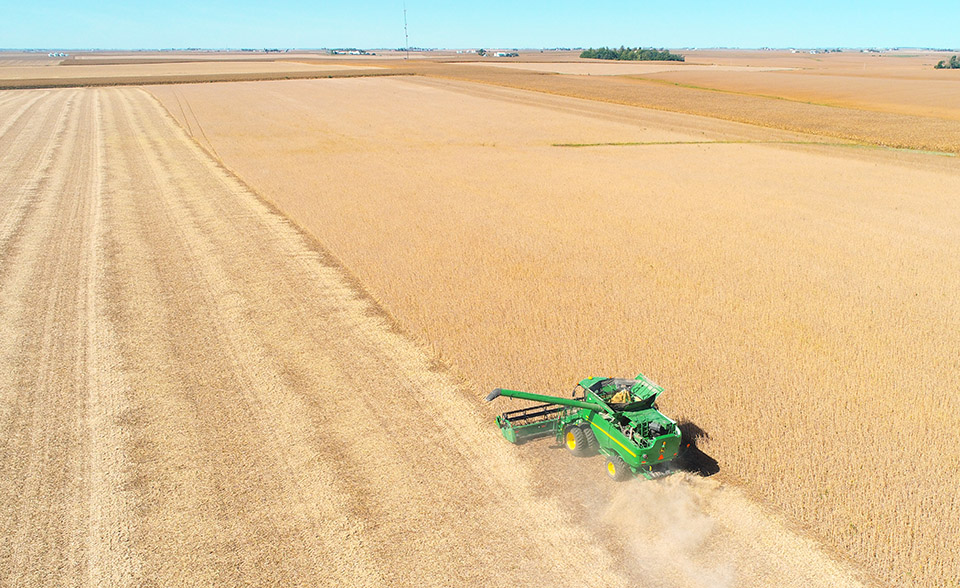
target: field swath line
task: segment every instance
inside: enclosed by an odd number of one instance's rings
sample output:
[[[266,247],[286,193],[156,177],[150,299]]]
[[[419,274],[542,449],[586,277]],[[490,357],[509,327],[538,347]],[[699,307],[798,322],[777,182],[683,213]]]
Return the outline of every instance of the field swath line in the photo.
[[[2,140],[10,129],[31,106],[47,95],[47,93],[39,93],[31,97],[28,94],[28,98],[22,106],[11,115],[3,117],[3,122],[0,126],[0,140]],[[7,105],[5,102],[3,106]]]
[[[22,149],[14,149],[0,157],[0,170],[5,171],[5,177],[0,178],[0,198],[6,199],[12,197],[9,201],[3,201],[2,219],[0,219],[0,260],[6,257],[10,244],[32,204],[40,198],[45,184],[51,181],[51,171],[58,163],[56,154],[63,150],[63,142],[67,132],[67,124],[75,114],[78,92],[74,91],[63,97],[65,104],[53,118],[49,115],[32,117],[25,129],[37,129],[53,120],[53,127],[48,134],[33,132]],[[6,157],[19,157],[8,169]],[[44,105],[49,110],[55,107],[58,101],[51,100],[49,104]],[[0,268],[1,275],[5,268]]]
[[[707,140],[705,141],[661,141],[639,142],[611,142],[589,143],[551,143],[552,147],[577,148],[602,147],[658,146],[677,145],[747,144],[768,145],[802,145],[855,148],[897,151],[947,157],[958,157],[957,153],[897,147],[889,147],[864,143],[845,142],[809,141],[763,141],[741,140]]]

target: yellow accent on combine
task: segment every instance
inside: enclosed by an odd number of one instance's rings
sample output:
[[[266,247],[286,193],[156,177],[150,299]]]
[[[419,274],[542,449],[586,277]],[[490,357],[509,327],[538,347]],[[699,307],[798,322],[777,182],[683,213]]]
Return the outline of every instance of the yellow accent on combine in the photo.
[[[603,433],[626,451],[633,457],[637,457],[637,455],[607,432],[595,424],[591,420],[590,424],[595,428]]]
[[[610,462],[608,462],[607,467],[608,471],[611,476],[615,476],[617,472],[614,463]]]
[[[572,432],[567,432],[566,437],[566,444],[568,448],[572,450],[576,449],[576,441],[574,436]]]

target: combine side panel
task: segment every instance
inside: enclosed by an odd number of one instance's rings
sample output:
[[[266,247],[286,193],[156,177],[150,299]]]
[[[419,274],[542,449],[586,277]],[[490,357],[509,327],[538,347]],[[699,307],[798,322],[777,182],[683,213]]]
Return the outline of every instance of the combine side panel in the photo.
[[[639,448],[630,440],[603,418],[596,414],[592,414],[586,419],[590,424],[601,450],[601,453],[619,455],[635,472],[640,465],[641,458]]]

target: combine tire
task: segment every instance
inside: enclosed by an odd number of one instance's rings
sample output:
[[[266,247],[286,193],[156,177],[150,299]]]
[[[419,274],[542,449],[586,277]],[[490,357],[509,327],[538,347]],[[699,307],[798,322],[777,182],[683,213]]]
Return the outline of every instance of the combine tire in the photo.
[[[566,429],[564,436],[564,442],[567,448],[573,453],[578,456],[582,456],[586,454],[589,448],[584,432],[579,426],[571,426]]]
[[[597,453],[599,449],[599,444],[593,431],[589,425],[582,426],[582,428],[588,449],[591,454]]]
[[[617,482],[625,480],[629,477],[631,470],[624,460],[618,455],[608,456],[606,463],[607,472],[610,478]]]

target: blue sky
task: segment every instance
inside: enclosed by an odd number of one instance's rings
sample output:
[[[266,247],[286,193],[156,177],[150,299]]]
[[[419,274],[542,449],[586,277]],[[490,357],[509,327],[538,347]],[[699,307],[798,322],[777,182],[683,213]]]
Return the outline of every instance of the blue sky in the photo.
[[[407,0],[410,45],[426,47],[530,47],[624,45],[679,47],[760,47],[895,46],[960,47],[957,4],[938,1],[919,4],[885,0],[850,3],[820,0],[734,3],[696,0],[675,2],[514,2],[487,0],[462,3]],[[254,47],[403,47],[403,1],[370,0],[363,2],[241,1],[212,1],[119,2],[115,0],[23,1],[0,0],[0,48],[87,48]]]

